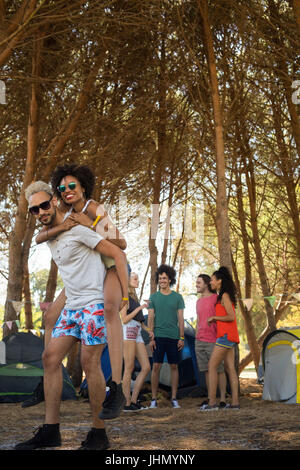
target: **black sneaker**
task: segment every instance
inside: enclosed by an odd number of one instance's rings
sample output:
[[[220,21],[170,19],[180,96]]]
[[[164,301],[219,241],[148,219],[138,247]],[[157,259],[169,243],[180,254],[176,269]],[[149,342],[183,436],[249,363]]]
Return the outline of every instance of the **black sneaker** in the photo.
[[[126,402],[125,396],[124,396],[121,383],[117,385],[113,380],[110,385],[110,390],[108,395],[105,399],[103,403],[103,407],[99,415],[99,418],[105,420],[117,418],[120,414],[123,409]]]
[[[42,448],[53,447],[57,447],[61,446],[61,437],[59,429],[59,426],[44,425],[39,427],[34,437],[26,441],[22,442],[18,444],[13,448],[16,450],[33,450]]]
[[[128,406],[124,406],[124,412],[132,412],[141,411],[149,408],[147,407],[142,406],[140,403],[132,403]]]
[[[45,399],[44,395],[43,380],[41,380],[34,391],[33,390],[33,395],[29,398],[22,402],[21,407],[24,408],[37,405],[38,404],[44,401]]]
[[[86,440],[81,443],[81,447],[77,450],[105,450],[109,448],[109,444],[108,437],[107,437],[105,429],[99,429],[93,428],[88,432]]]

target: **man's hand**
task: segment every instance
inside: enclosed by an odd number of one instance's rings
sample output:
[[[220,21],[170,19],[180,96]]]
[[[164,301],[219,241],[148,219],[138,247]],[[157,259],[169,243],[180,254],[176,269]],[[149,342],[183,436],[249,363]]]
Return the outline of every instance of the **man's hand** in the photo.
[[[153,338],[150,342],[149,345],[152,352],[152,354],[155,348],[156,350],[156,345],[154,337]]]
[[[150,338],[150,342],[152,341],[156,342],[154,340],[154,332],[152,331],[147,330],[148,333]]]
[[[184,340],[179,339],[177,344],[178,348],[178,351],[182,350],[184,346]]]

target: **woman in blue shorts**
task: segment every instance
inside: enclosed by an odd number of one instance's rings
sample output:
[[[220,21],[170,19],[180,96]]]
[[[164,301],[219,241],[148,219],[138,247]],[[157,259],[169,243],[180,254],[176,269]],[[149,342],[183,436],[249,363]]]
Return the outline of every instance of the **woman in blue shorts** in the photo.
[[[208,318],[208,325],[212,322],[217,322],[217,340],[214,347],[212,355],[209,361],[208,369],[209,391],[209,403],[207,407],[203,409],[204,411],[217,410],[216,397],[218,378],[217,370],[220,363],[224,360],[225,369],[229,377],[232,401],[231,405],[227,405],[225,409],[239,409],[238,382],[238,378],[235,367],[235,347],[239,342],[239,336],[238,332],[235,312],[236,296],[236,289],[231,275],[229,271],[226,267],[221,267],[213,273],[210,284],[212,289],[217,291],[218,295],[216,307],[216,315]]]

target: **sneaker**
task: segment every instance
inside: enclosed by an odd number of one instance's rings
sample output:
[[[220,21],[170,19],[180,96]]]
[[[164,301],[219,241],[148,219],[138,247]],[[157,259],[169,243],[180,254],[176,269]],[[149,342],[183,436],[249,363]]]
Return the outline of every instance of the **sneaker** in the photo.
[[[34,391],[33,390],[33,395],[27,399],[23,402],[22,401],[21,407],[24,408],[34,406],[44,401],[45,400],[44,396],[43,379],[39,382],[39,383]]]
[[[215,411],[219,410],[219,409],[218,405],[210,405],[206,404],[208,405],[204,405],[198,409],[200,410],[198,411],[202,411],[206,412],[211,411]]]
[[[225,409],[229,410],[227,409],[236,410],[240,410],[240,405],[235,405],[227,404],[225,408]]]
[[[181,408],[181,406],[179,405],[177,400],[176,399],[172,399],[171,401],[172,403],[172,407],[175,408]]]
[[[149,408],[147,407],[142,406],[140,403],[133,403],[133,402],[128,406],[124,406],[124,411],[126,412],[130,412],[141,411]]]
[[[199,409],[207,405],[208,405],[208,401],[207,400],[203,401],[199,406]]]
[[[123,409],[126,402],[125,396],[124,396],[121,383],[117,385],[115,382],[111,382],[110,387],[109,393],[105,399],[103,403],[103,407],[99,415],[99,418],[104,420],[107,419],[113,419],[118,417]]]
[[[227,406],[226,402],[220,401],[219,406],[219,408],[223,409],[227,407]]]
[[[156,399],[152,399],[151,402],[150,407],[148,407],[153,409],[158,407],[157,402],[157,400]]]
[[[61,446],[61,437],[59,429],[59,425],[54,428],[50,425],[44,425],[39,427],[34,437],[26,441],[22,442],[18,444],[13,448],[16,450],[33,450],[42,448],[53,447],[57,447]]]
[[[109,443],[107,435],[105,429],[100,429],[92,428],[88,433],[86,438],[85,441],[82,441],[81,446],[78,450],[105,450],[109,448]]]

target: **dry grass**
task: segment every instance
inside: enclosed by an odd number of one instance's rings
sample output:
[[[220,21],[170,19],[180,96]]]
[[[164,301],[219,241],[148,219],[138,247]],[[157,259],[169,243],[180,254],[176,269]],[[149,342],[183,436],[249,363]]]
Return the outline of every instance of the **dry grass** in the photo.
[[[202,400],[198,398],[184,398],[180,400],[181,409],[172,409],[169,401],[165,396],[161,395],[158,409],[144,411],[136,413],[124,413],[117,419],[107,422],[107,430],[112,450],[276,450],[294,450],[300,448],[300,406],[266,402],[261,399],[261,388],[254,379],[240,379],[241,387],[241,411],[222,410],[206,413],[200,412],[196,409]],[[12,450],[16,443],[31,437],[31,431],[42,423],[44,418],[44,405],[40,404],[34,407],[22,409],[20,404],[0,404],[1,421],[0,426],[0,450]],[[85,437],[90,427],[90,414],[89,403],[85,400],[81,399],[77,401],[66,401],[61,404],[61,430],[63,441],[62,450],[72,450],[77,448]]]

